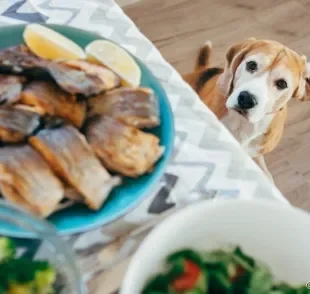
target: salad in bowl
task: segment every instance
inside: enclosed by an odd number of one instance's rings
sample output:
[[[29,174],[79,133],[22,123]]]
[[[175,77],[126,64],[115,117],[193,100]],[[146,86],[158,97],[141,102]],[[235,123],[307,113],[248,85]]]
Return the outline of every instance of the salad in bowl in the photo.
[[[203,201],[189,206],[170,216],[160,224],[147,236],[133,256],[122,284],[120,294],[218,294],[302,294],[310,293],[309,283],[310,279],[310,217],[308,213],[283,203],[272,200],[234,200]]]
[[[45,221],[37,218],[18,208],[0,200],[0,294],[87,294],[86,289],[79,269],[77,265],[77,260],[67,243],[58,236],[55,228]],[[20,238],[7,234],[13,230],[22,236],[31,233],[32,239]]]
[[[215,250],[207,252],[200,252],[195,250],[187,249],[180,250],[170,254],[166,260],[167,265],[165,271],[157,274],[149,280],[142,292],[144,294],[164,293],[171,294],[206,294],[204,293],[227,294],[235,293],[242,294],[309,294],[309,289],[305,284],[295,287],[284,282],[278,283],[274,281],[274,277],[270,269],[263,263],[244,253],[240,247],[236,247],[231,251],[219,250]]]

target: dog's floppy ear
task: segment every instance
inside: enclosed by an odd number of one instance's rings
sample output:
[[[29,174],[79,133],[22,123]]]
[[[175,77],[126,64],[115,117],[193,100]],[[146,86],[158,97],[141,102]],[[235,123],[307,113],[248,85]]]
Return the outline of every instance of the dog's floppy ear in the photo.
[[[305,56],[302,56],[301,58],[304,63],[305,69],[305,73],[300,79],[298,87],[295,93],[294,94],[294,98],[300,101],[310,101],[310,65],[309,61],[307,64],[307,60]]]
[[[232,84],[234,77],[235,72],[245,56],[249,50],[251,46],[251,44],[257,40],[253,38],[251,38],[247,40],[230,47],[226,54],[226,64],[225,69],[223,73],[219,78],[217,84],[218,91],[219,91],[222,95],[227,96],[229,95],[232,89]]]

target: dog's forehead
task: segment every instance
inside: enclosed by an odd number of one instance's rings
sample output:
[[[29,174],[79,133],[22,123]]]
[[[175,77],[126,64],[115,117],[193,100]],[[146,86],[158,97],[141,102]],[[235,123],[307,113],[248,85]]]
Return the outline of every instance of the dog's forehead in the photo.
[[[283,50],[284,46],[279,43],[270,41],[256,41],[252,43],[251,44],[248,48],[248,50],[247,55],[262,54],[263,54],[273,59]]]
[[[279,43],[274,41],[254,41],[249,48],[246,57],[257,55],[261,55],[266,56],[266,59],[268,62],[265,69],[270,71],[279,68],[286,69],[291,72],[293,76],[300,77],[305,71],[306,64],[305,60],[301,58],[301,56],[294,51]]]

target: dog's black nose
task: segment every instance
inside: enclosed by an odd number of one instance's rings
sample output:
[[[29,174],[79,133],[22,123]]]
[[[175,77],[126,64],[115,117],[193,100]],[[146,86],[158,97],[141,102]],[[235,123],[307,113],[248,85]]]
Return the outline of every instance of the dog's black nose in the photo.
[[[250,109],[256,106],[257,105],[257,101],[255,96],[247,91],[241,91],[238,97],[238,105],[240,108],[245,110]]]

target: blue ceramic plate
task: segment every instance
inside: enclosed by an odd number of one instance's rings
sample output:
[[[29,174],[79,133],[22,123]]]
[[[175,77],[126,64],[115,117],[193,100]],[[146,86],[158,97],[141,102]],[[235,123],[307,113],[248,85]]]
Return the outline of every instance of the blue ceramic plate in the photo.
[[[161,160],[157,162],[152,173],[135,179],[131,179],[125,178],[123,184],[115,189],[111,194],[108,199],[100,210],[96,212],[90,210],[84,206],[77,205],[59,212],[53,215],[48,219],[56,228],[60,235],[64,235],[77,233],[93,229],[107,224],[126,214],[135,207],[145,198],[151,194],[152,190],[163,174],[173,149],[174,133],[174,127],[173,116],[169,102],[164,90],[158,81],[141,61],[136,59],[141,69],[142,75],[141,86],[152,88],[158,97],[160,106],[161,118],[161,125],[151,131],[151,132],[159,137],[161,145],[165,146],[165,152]],[[102,37],[92,33],[70,27],[57,25],[49,25],[49,27],[66,36],[84,48],[91,42],[98,39],[103,39]],[[19,26],[2,27],[0,30],[0,49],[21,44],[24,42],[22,37],[25,26],[20,24]],[[27,233],[14,228],[4,228],[0,228],[0,232],[4,229],[7,234],[17,237],[33,237]]]

